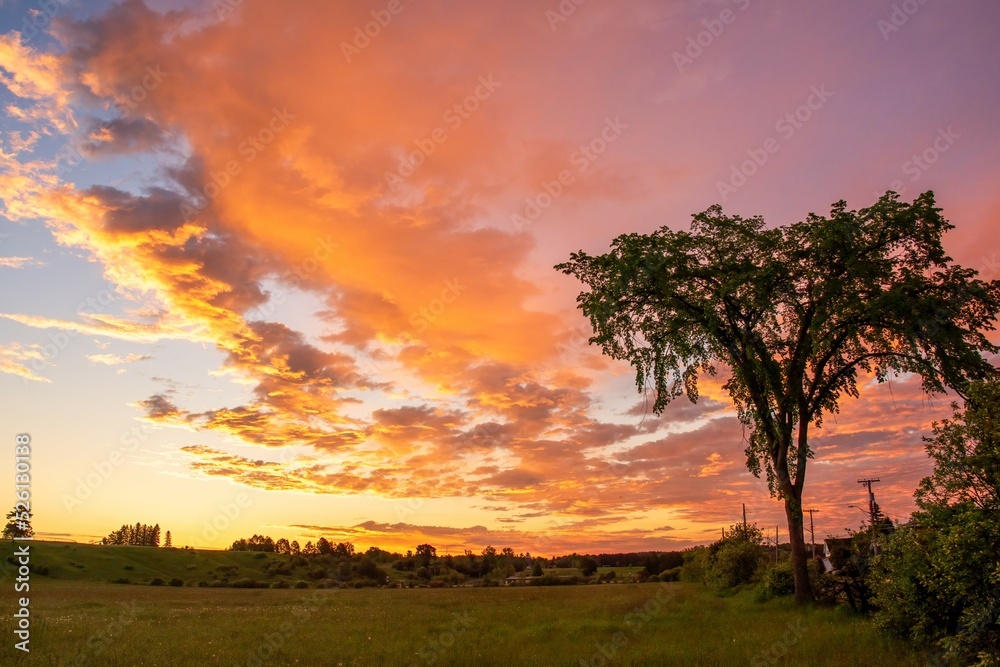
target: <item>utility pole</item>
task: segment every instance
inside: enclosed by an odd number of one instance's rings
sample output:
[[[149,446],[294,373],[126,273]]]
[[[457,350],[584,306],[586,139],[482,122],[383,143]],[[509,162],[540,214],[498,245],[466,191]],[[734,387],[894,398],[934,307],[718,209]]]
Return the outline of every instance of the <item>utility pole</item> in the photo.
[[[743,527],[745,536],[747,528],[746,510],[745,503],[742,504]]]
[[[820,511],[816,509],[807,509],[803,511],[810,513],[810,530],[812,549],[812,557],[815,558],[816,554],[815,548],[814,529],[813,518],[813,514]]]
[[[868,491],[869,510],[871,537],[871,548],[873,553],[876,553],[875,538],[875,500],[871,484],[880,482],[880,478],[869,478],[867,479],[859,479],[858,483],[866,486]]]
[[[778,546],[779,535],[778,532],[779,528],[776,524],[775,539],[775,563],[778,564],[778,559],[779,555]]]

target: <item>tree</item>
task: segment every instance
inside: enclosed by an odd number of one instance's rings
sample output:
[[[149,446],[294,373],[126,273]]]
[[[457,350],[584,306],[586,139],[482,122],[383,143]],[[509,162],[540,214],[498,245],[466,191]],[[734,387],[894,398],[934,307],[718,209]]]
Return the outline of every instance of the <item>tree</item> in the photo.
[[[333,547],[329,541],[324,537],[320,537],[316,543],[316,547],[319,554],[331,554],[333,551]]]
[[[883,628],[913,641],[938,644],[955,664],[1000,666],[1000,557],[997,552],[1000,533],[1000,382],[976,383],[970,389],[964,412],[955,405],[953,418],[934,425],[933,437],[926,439],[926,451],[934,462],[933,474],[922,480],[915,494],[918,509],[909,526],[895,532],[873,566],[875,576],[870,577],[878,610],[874,619]]]
[[[14,508],[6,515],[7,522],[3,530],[2,539],[10,539],[28,537],[32,537],[34,533],[31,523],[31,518],[32,514],[29,510],[21,509],[17,503]]]
[[[436,556],[436,548],[429,544],[421,544],[416,547],[416,556],[420,566],[424,567],[428,567]]]
[[[858,373],[872,374],[880,383],[895,373],[918,373],[925,392],[964,391],[969,381],[995,375],[997,370],[981,356],[998,350],[982,332],[991,329],[1000,307],[1000,281],[979,281],[976,271],[953,264],[941,245],[942,234],[952,227],[940,214],[931,191],[906,204],[890,191],[869,208],[854,212],[842,201],[833,205],[829,218],[810,213],[804,221],[768,230],[760,217],[725,216],[718,205],[694,216],[690,232],[676,232],[664,227],[650,234],[626,234],[614,239],[610,253],[593,257],[581,251],[555,268],[580,280],[590,288],[576,299],[596,333],[589,339],[612,358],[631,362],[640,392],[652,383],[655,413],[660,414],[671,400],[683,394],[697,402],[699,374],[714,375],[722,363],[730,370],[725,387],[734,403],[739,420],[748,428],[747,467],[756,477],[765,471],[770,492],[784,502],[789,532],[797,602],[811,600],[801,509],[807,461],[814,454],[809,441],[810,426],[821,427],[823,415],[838,412],[841,394],[858,397]]]
[[[172,539],[171,532],[168,530],[165,535],[164,548],[172,548]]]

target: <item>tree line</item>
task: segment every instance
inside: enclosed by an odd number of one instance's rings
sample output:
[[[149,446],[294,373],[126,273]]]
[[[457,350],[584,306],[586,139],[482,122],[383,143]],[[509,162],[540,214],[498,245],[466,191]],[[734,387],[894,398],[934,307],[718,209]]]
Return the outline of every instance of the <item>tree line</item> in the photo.
[[[161,531],[159,524],[150,525],[142,523],[137,523],[134,525],[124,524],[118,529],[113,531],[107,536],[101,539],[100,544],[106,545],[142,546],[147,547],[160,547]],[[170,531],[166,531],[164,547],[168,548],[172,547],[172,537]]]

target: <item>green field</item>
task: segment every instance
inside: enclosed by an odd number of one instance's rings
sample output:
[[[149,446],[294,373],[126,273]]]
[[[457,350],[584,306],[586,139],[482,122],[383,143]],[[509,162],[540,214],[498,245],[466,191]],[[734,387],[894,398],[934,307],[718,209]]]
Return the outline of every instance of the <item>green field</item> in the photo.
[[[88,581],[118,575],[127,555],[134,568],[128,572],[168,577],[196,563],[199,574],[217,562],[249,568],[260,560],[247,553],[187,552],[148,549],[41,546],[34,555],[48,554],[50,576],[31,575],[31,656],[13,650],[14,620],[5,612],[2,623],[5,642],[0,657],[3,665],[183,666],[188,665],[697,665],[926,665],[926,659],[878,635],[867,621],[839,610],[816,608],[798,610],[786,599],[760,604],[746,594],[723,598],[690,584],[611,584],[582,586],[416,589],[300,590],[130,586]],[[57,562],[49,549],[67,553],[65,562]],[[15,597],[8,572],[6,600]]]

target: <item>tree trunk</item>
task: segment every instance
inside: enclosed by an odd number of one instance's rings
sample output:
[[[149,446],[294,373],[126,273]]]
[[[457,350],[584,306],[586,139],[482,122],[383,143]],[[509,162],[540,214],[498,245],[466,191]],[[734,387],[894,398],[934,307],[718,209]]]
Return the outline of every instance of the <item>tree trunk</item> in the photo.
[[[785,508],[788,525],[796,603],[801,604],[814,601],[808,574],[808,562],[804,534],[804,525],[801,498],[785,494]]]

